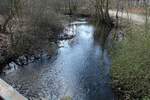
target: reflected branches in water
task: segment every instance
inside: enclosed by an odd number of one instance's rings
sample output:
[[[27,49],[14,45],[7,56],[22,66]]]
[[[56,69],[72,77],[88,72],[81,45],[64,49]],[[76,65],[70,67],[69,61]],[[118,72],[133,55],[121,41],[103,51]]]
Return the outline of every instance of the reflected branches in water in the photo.
[[[103,51],[106,47],[108,43],[108,41],[106,41],[110,38],[108,38],[110,34],[112,27],[105,25],[96,25],[95,28],[96,28],[94,33],[94,37],[96,41],[97,39],[100,43],[103,49]]]
[[[111,65],[111,63],[107,49],[110,45],[111,40],[112,36],[111,38],[111,33],[112,27],[102,24],[104,25],[96,25],[95,28],[94,37],[95,41],[98,41],[99,42],[101,46],[101,50],[100,63],[100,67],[99,67],[101,71],[100,78],[102,80],[107,83],[108,82],[109,78],[109,68]],[[106,81],[107,79],[107,82]]]

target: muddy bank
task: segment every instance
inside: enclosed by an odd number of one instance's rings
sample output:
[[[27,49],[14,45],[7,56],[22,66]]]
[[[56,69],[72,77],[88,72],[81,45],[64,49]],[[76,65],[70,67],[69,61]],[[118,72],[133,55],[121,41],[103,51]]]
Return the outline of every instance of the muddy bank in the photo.
[[[57,48],[58,48],[57,44],[53,43],[47,50],[44,50],[40,52],[32,53],[26,53],[21,56],[14,55],[10,56],[5,56],[4,60],[2,62],[1,60],[0,67],[1,68],[0,71],[2,73],[7,73],[11,72],[15,70],[19,67],[22,67],[29,64],[34,62],[35,61],[42,59],[44,57],[48,59],[50,58],[57,53]]]
[[[0,72],[3,73],[10,72],[16,69],[20,66],[28,65],[30,63],[34,62],[34,61],[42,59],[43,57],[48,59],[52,57],[53,55],[57,54],[57,50],[59,47],[57,44],[60,42],[58,41],[68,40],[74,38],[74,35],[70,35],[65,34],[57,36],[57,38],[51,38],[49,39],[51,44],[48,48],[43,49],[41,52],[31,53],[26,53],[21,56],[16,55],[8,56],[9,57],[5,56],[3,59],[2,61],[1,59],[0,66],[1,70]]]

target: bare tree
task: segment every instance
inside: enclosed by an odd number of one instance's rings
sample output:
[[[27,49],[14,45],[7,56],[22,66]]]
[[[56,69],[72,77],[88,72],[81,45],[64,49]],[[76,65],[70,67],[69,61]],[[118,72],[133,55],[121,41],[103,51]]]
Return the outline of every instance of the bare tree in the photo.
[[[112,21],[110,16],[109,13],[109,8],[110,4],[109,6],[110,2],[109,0],[90,0],[90,1],[94,7],[95,9],[95,16],[97,21],[98,19],[98,23],[103,23],[108,25],[112,25]]]

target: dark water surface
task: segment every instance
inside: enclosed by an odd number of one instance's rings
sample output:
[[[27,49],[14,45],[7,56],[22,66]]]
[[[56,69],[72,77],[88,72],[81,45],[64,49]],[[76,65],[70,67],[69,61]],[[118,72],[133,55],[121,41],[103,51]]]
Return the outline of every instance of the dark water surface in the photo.
[[[66,97],[70,97],[74,100],[114,100],[113,94],[109,82],[110,81],[109,74],[110,65],[111,65],[109,57],[107,53],[107,49],[102,52],[102,49],[98,42],[95,41],[93,36],[94,32],[94,27],[83,21],[81,22],[82,21],[78,22],[71,23],[71,26],[66,26],[65,32],[67,32],[67,34],[76,34],[75,38],[71,39],[72,40],[63,41],[58,44],[62,47],[58,50],[58,54],[50,60],[44,59],[20,68],[17,70],[13,72],[1,77],[3,79],[19,91],[23,95],[31,100],[62,100],[62,98]]]

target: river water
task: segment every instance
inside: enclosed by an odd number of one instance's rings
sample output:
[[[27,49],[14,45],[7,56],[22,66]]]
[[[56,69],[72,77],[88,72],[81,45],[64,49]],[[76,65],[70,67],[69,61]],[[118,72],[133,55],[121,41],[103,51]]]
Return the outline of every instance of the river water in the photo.
[[[114,100],[114,97],[112,92],[111,85],[108,83],[110,82],[109,71],[111,64],[111,62],[108,54],[106,49],[102,49],[99,42],[96,42],[96,40],[94,40],[94,32],[95,30],[93,26],[84,21],[76,21],[66,26],[65,31],[68,34],[74,34],[75,36],[73,39],[59,42],[59,46],[62,47],[58,49],[58,51],[57,55],[48,60],[43,58],[42,60],[38,61],[35,62],[23,67],[18,68],[17,70],[13,72],[6,75],[1,75],[2,80],[3,79],[11,85],[18,91],[26,97],[31,100],[66,100],[63,98],[72,98],[72,100]]]

